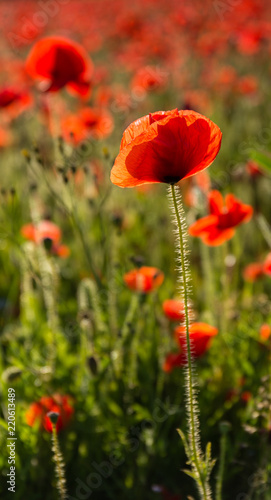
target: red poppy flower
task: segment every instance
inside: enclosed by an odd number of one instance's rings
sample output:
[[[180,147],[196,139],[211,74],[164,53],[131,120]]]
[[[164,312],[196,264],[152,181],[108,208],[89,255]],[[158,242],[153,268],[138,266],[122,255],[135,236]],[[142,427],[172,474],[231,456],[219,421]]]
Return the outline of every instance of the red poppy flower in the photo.
[[[189,227],[189,234],[192,236],[200,237],[206,245],[215,246],[220,245],[231,238],[235,232],[235,227],[244,222],[248,222],[253,214],[253,208],[249,205],[244,204],[237,199],[232,193],[225,196],[225,205],[224,207],[223,197],[219,191],[214,190],[209,193],[209,201],[210,215],[209,215],[198,220]]]
[[[100,139],[108,136],[113,131],[113,119],[110,113],[103,109],[93,108],[83,108],[78,114],[68,116],[62,120],[62,129],[64,138],[69,142],[70,141],[77,143],[80,142],[90,136],[94,137],[96,139]]]
[[[167,356],[165,361],[163,365],[163,369],[166,373],[170,373],[174,368],[183,366],[185,365],[184,354],[180,352],[176,353],[169,353]]]
[[[88,95],[90,90],[90,80],[93,70],[93,66],[87,54],[81,46],[75,42],[66,38],[58,37],[46,37],[37,42],[33,47],[28,56],[26,63],[26,70],[31,77],[43,81],[43,86],[45,91],[57,91],[61,89],[65,86],[71,91],[83,96]]]
[[[263,324],[260,328],[260,336],[261,340],[265,341],[268,340],[271,334],[271,327],[267,324]]]
[[[181,300],[173,299],[168,299],[163,302],[163,310],[168,319],[175,321],[183,321],[185,317],[184,310],[184,304]]]
[[[217,335],[218,329],[205,323],[199,322],[191,325],[189,329],[189,336],[190,336],[193,355],[195,357],[201,357],[210,346],[210,343],[213,336]],[[184,351],[186,347],[186,335],[184,326],[178,326],[174,332],[175,337],[179,344],[182,351]]]
[[[193,323],[189,328],[189,333],[191,344],[192,354],[195,359],[203,355],[210,346],[212,338],[218,333],[218,329],[205,323],[200,322],[198,323]],[[174,331],[175,338],[178,343],[180,348],[180,352],[176,353],[170,353],[166,358],[163,368],[164,371],[169,372],[175,367],[185,366],[187,364],[187,360],[185,352],[186,350],[186,330],[185,326],[178,326]]]
[[[259,86],[258,81],[253,75],[248,75],[241,78],[240,78],[237,84],[237,91],[241,93],[242,94],[249,95],[253,94],[257,91]]]
[[[31,105],[32,100],[31,97],[27,91],[23,91],[13,87],[5,87],[0,89],[0,109],[8,115],[11,119],[15,118],[27,108]]]
[[[163,72],[160,68],[149,66],[139,69],[135,75],[133,79],[131,84],[133,92],[137,95],[138,93],[143,96],[146,92],[150,91],[157,90],[164,87],[166,82],[166,75],[164,70]]]
[[[124,281],[131,290],[143,293],[147,293],[159,287],[163,283],[164,277],[163,272],[156,268],[144,266],[140,268],[132,270],[124,275]]]
[[[124,132],[119,152],[111,172],[111,181],[121,187],[132,187],[150,183],[165,183],[174,184],[183,179],[191,176],[208,167],[214,160],[220,148],[222,135],[220,129],[211,121],[202,115],[193,111],[180,111],[176,109],[172,111],[151,113],[133,122]]]
[[[29,103],[30,97],[27,93],[19,91],[13,88],[9,87],[5,87],[5,88],[0,89],[0,108],[7,108],[13,104],[19,102],[25,102]]]
[[[31,404],[29,409],[26,414],[26,420],[27,424],[32,427],[37,421],[47,432],[52,432],[52,424],[50,419],[47,414],[50,412],[55,412],[59,414],[56,426],[56,430],[58,431],[66,427],[69,423],[73,414],[74,410],[70,404],[72,401],[72,397],[65,395],[55,394],[52,396],[44,396],[37,402]]]
[[[39,243],[45,239],[51,239],[54,243],[58,243],[61,239],[61,231],[59,227],[51,221],[47,220],[42,220],[36,227],[32,224],[24,225],[21,229],[21,234],[27,239]]]
[[[246,281],[251,282],[253,282],[263,277],[264,275],[263,264],[255,262],[256,263],[251,263],[244,268],[243,273],[243,277]]]
[[[249,160],[246,165],[246,170],[247,172],[252,178],[257,177],[264,175],[264,173],[257,163],[252,160]]]
[[[62,234],[60,229],[57,225],[52,222],[48,220],[43,220],[35,227],[32,223],[24,225],[21,229],[21,233],[25,238],[38,244],[39,244],[45,240],[51,240],[52,244],[50,251],[54,254],[64,258],[69,257],[70,251],[68,247],[60,244]]]

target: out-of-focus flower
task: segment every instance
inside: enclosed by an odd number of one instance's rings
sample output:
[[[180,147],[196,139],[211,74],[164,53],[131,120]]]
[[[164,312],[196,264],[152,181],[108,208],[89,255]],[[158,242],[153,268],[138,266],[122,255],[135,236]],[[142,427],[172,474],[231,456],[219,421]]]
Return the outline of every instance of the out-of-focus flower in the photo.
[[[53,396],[44,396],[37,402],[32,403],[29,409],[26,414],[26,420],[27,424],[32,427],[37,421],[47,432],[52,432],[52,424],[50,419],[47,414],[50,412],[54,412],[59,414],[59,416],[56,425],[56,430],[59,431],[64,428],[68,425],[74,412],[72,405],[71,407],[72,398],[67,395],[54,394]]]
[[[194,358],[201,357],[209,348],[211,344],[212,338],[218,334],[218,329],[205,323],[199,322],[190,325],[189,330],[189,335],[191,343],[192,354]],[[165,372],[171,372],[174,367],[186,366],[187,362],[186,351],[186,330],[185,326],[178,326],[174,331],[174,335],[180,349],[180,351],[176,353],[172,353],[168,354],[164,363],[163,368]]]
[[[32,223],[24,225],[21,229],[21,233],[25,238],[38,244],[48,241],[50,244],[50,251],[54,254],[60,257],[65,258],[69,256],[70,252],[69,248],[65,245],[60,244],[62,234],[60,229],[57,225],[52,222],[48,220],[41,220],[36,227]]]
[[[245,27],[243,30],[239,30],[236,38],[237,43],[237,47],[239,51],[241,54],[250,55],[256,54],[259,51],[260,45],[262,38],[262,34],[260,29],[258,28],[249,28],[245,29]]]
[[[174,321],[183,321],[185,317],[184,310],[184,305],[183,301],[175,299],[168,299],[163,302],[163,311],[167,318]]]
[[[226,195],[224,204],[222,194],[218,191],[215,190],[210,192],[209,197],[209,203],[210,215],[204,217],[198,220],[189,227],[189,234],[192,236],[200,237],[205,244],[212,246],[217,246],[232,238],[235,232],[235,227],[242,223],[247,222],[251,219],[253,212],[253,208],[249,205],[244,204],[232,194]]]
[[[11,119],[15,118],[26,109],[31,105],[32,101],[30,94],[26,91],[18,88],[5,86],[5,87],[0,88],[0,108],[1,112],[6,114],[6,117]]]
[[[243,271],[243,277],[246,281],[251,282],[253,282],[263,277],[264,276],[263,265],[264,264],[260,263],[254,262],[255,263],[251,263],[246,266]]]
[[[61,122],[62,132],[65,139],[72,142],[78,143],[90,137],[97,139],[101,139],[107,137],[113,131],[113,119],[110,113],[104,109],[92,108],[84,108],[76,114],[65,117]]]
[[[242,94],[247,95],[255,94],[258,89],[258,80],[252,75],[246,75],[239,79],[237,83],[237,91]]]
[[[135,96],[143,97],[147,92],[156,91],[160,89],[163,89],[165,85],[167,80],[167,76],[165,72],[161,68],[152,66],[148,66],[141,68],[137,71],[132,80],[131,84],[132,90]]]
[[[133,187],[150,183],[163,183],[174,184],[207,168],[214,160],[220,148],[222,134],[218,126],[204,116],[192,111],[180,111],[176,109],[172,111],[151,113],[133,122],[125,131],[121,142],[120,151],[111,170],[111,181],[121,187]]]
[[[252,160],[249,160],[246,165],[246,170],[247,172],[252,178],[257,177],[264,175],[264,173],[263,171],[257,163]]]
[[[245,268],[243,272],[243,276],[246,281],[254,282],[255,281],[265,276],[265,275],[271,277],[271,253],[269,253],[265,259],[264,262],[255,262],[248,264]]]
[[[138,269],[135,269],[125,274],[123,279],[126,284],[131,290],[143,293],[147,293],[152,291],[157,288],[160,287],[163,282],[164,278],[163,272],[158,269],[153,267],[144,266]]]
[[[67,38],[57,37],[47,37],[38,41],[32,48],[28,56],[26,63],[26,70],[31,77],[41,81],[41,90],[48,92],[58,91],[66,86],[68,90],[82,96],[89,96],[90,88],[90,81],[93,71],[93,67],[92,63],[84,49],[77,43]]]
[[[267,324],[262,324],[260,328],[260,339],[264,341],[268,340],[271,334],[271,327]]]

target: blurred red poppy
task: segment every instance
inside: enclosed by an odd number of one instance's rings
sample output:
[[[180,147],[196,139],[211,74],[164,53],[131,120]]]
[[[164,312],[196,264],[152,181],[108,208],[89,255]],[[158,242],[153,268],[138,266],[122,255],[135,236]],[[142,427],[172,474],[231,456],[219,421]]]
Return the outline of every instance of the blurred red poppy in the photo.
[[[26,70],[31,77],[42,81],[42,90],[51,92],[60,90],[66,85],[68,90],[82,96],[89,96],[90,86],[90,80],[93,70],[93,65],[84,49],[77,43],[67,38],[57,37],[47,37],[38,41],[32,48],[28,56],[26,63]]]
[[[104,109],[92,108],[88,107],[83,109],[76,114],[65,117],[62,121],[61,125],[64,138],[69,142],[69,141],[77,143],[91,136],[96,139],[101,139],[108,136],[113,131],[113,119],[110,113]]]
[[[150,91],[156,91],[164,87],[167,80],[167,76],[165,71],[163,71],[158,67],[151,66],[147,66],[139,69],[136,73],[132,80],[131,85],[133,92],[135,96],[143,97],[146,93]]]
[[[47,414],[50,412],[55,412],[59,414],[59,416],[56,425],[56,430],[59,431],[64,428],[68,425],[74,412],[73,407],[69,404],[72,402],[72,398],[67,395],[54,394],[53,396],[44,396],[37,402],[31,404],[29,409],[26,414],[26,420],[27,424],[32,427],[37,421],[47,432],[52,432],[52,424],[50,419]]]
[[[199,322],[190,325],[189,330],[189,335],[191,343],[192,354],[195,359],[203,355],[210,347],[212,338],[217,335],[218,329],[205,323]],[[179,344],[180,352],[176,353],[171,353],[167,356],[162,369],[166,372],[171,372],[174,367],[186,366],[187,360],[185,352],[186,350],[186,330],[185,326],[178,326],[174,331],[174,335],[176,340]]]
[[[264,276],[263,265],[263,264],[255,262],[253,263],[251,263],[246,266],[243,271],[243,277],[246,281],[251,282],[253,282],[263,277]]]
[[[214,160],[220,148],[222,135],[220,130],[213,122],[202,115],[193,111],[180,111],[176,110],[151,113],[133,122],[125,131],[121,142],[120,151],[111,170],[111,181],[121,187],[132,187],[150,183],[165,183],[174,184],[183,179],[191,176],[207,168]]]
[[[246,165],[246,170],[247,172],[252,178],[257,177],[264,175],[264,173],[263,171],[257,163],[252,160],[249,160]]]
[[[271,334],[271,327],[267,324],[262,324],[260,328],[260,336],[261,340],[265,341],[268,340]]]
[[[243,272],[243,276],[246,281],[248,281],[252,282],[265,276],[271,276],[271,253],[269,253],[266,257],[264,262],[255,262],[248,264],[245,268]]]
[[[163,302],[163,311],[167,318],[174,321],[183,321],[185,317],[184,310],[184,305],[183,301],[175,299],[168,299]]]
[[[21,234],[27,239],[39,243],[46,238],[51,239],[54,243],[58,243],[61,239],[61,231],[59,227],[55,224],[49,220],[42,220],[36,227],[31,223],[23,226],[21,229]]]
[[[37,226],[35,226],[32,223],[24,225],[21,229],[21,233],[25,238],[38,244],[46,240],[50,240],[52,244],[50,248],[51,252],[63,258],[69,257],[70,252],[69,248],[65,245],[60,244],[62,234],[60,229],[57,225],[52,222],[48,220],[41,220]]]
[[[214,327],[202,322],[194,323],[189,327],[189,337],[190,335],[193,357],[201,357],[210,346],[210,343],[213,336],[217,335],[218,329]],[[179,344],[182,351],[184,351],[186,347],[186,341],[185,326],[178,326],[174,332],[175,337]]]
[[[258,81],[253,75],[246,75],[239,79],[237,83],[237,91],[241,93],[242,94],[248,95],[255,94],[258,89],[259,86]]]
[[[224,204],[222,194],[218,191],[215,190],[210,192],[209,197],[209,203],[210,215],[204,217],[198,220],[189,227],[189,234],[192,236],[200,237],[205,244],[212,246],[217,246],[232,238],[235,232],[235,227],[244,222],[248,222],[252,216],[253,212],[253,208],[249,205],[244,204],[237,199],[233,194],[226,195]]]
[[[124,281],[131,290],[143,293],[147,293],[159,287],[163,283],[164,277],[163,272],[158,269],[154,267],[143,266],[142,268],[132,270],[124,275]]]
[[[8,118],[15,118],[32,104],[32,99],[28,92],[14,87],[2,87],[0,90],[0,108],[2,112],[5,112]]]

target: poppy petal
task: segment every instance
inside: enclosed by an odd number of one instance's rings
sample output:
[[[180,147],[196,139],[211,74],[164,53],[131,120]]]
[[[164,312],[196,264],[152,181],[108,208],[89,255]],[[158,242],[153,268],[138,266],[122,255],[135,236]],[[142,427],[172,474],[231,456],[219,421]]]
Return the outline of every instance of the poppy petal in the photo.
[[[174,111],[152,113],[149,117],[144,117],[131,124],[125,132],[121,144],[120,152],[116,159],[111,172],[111,181],[121,187],[132,187],[147,183],[168,183],[173,184],[206,168],[211,164],[220,149],[221,139],[221,133],[218,127],[205,117],[193,111]]]

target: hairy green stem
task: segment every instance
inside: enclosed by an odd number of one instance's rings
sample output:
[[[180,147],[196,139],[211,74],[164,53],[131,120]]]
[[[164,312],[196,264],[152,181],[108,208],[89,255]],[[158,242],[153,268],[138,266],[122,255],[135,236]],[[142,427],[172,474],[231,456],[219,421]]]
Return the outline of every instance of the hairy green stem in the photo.
[[[210,500],[209,488],[206,480],[203,476],[201,464],[202,460],[202,454],[199,441],[199,424],[197,416],[197,406],[195,390],[194,389],[195,383],[193,375],[192,356],[189,332],[189,272],[186,260],[186,253],[184,236],[185,222],[181,201],[180,193],[177,186],[170,185],[170,193],[173,203],[173,211],[177,228],[177,235],[179,246],[178,250],[180,262],[181,280],[182,292],[184,301],[185,319],[186,343],[187,368],[186,373],[186,381],[188,396],[187,406],[189,426],[189,441],[192,454],[192,458],[191,462],[194,467],[197,474],[197,482],[200,494],[203,500]]]
[[[63,460],[58,441],[57,433],[56,429],[56,425],[52,422],[52,443],[53,459],[55,463],[55,469],[57,481],[57,487],[59,494],[59,499],[62,500],[66,500],[67,498],[66,486],[66,482],[64,470],[64,464]]]

